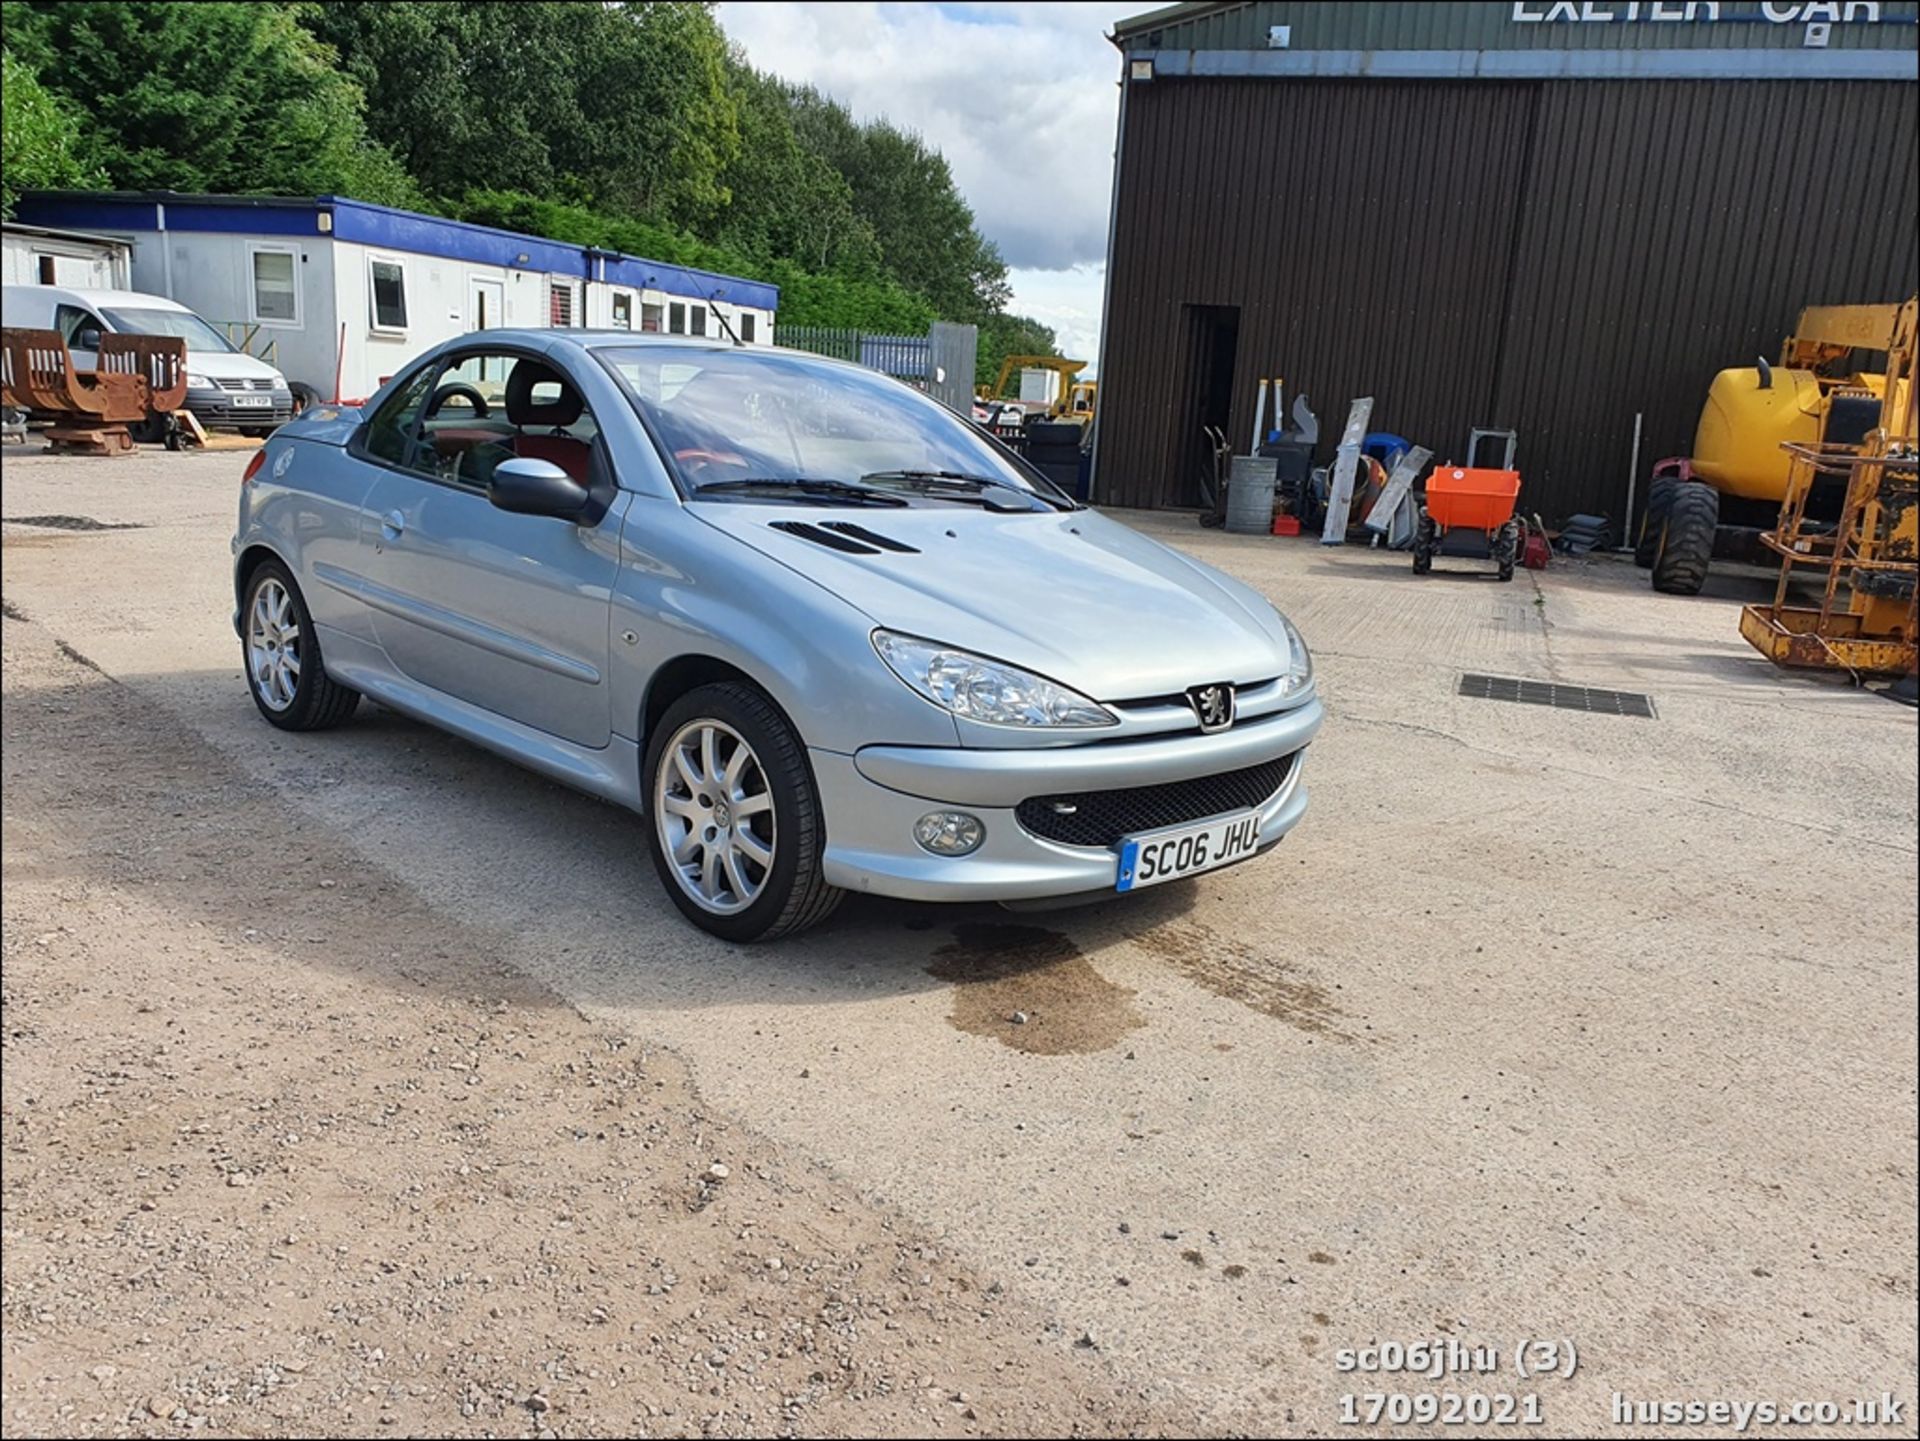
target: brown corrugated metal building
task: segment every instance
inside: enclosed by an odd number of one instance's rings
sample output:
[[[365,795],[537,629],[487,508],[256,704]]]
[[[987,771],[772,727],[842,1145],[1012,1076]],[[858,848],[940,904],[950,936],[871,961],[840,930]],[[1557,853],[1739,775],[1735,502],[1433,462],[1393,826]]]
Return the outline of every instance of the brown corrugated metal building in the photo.
[[[1716,370],[1775,353],[1803,304],[1899,300],[1914,292],[1919,271],[1916,4],[1486,3],[1176,4],[1117,26],[1123,73],[1093,495],[1102,505],[1196,505],[1208,423],[1247,448],[1260,377],[1284,377],[1288,397],[1310,395],[1329,455],[1353,396],[1374,395],[1373,425],[1461,459],[1471,426],[1514,428],[1528,505],[1550,517],[1623,510],[1638,411],[1643,417],[1638,469],[1688,449],[1707,385]]]

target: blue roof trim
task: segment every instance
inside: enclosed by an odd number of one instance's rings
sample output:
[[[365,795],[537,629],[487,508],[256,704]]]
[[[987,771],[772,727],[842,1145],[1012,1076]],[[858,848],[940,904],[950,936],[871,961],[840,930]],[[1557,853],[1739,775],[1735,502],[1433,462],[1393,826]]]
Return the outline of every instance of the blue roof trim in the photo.
[[[1163,50],[1130,52],[1132,60],[1153,59],[1157,78],[1206,77],[1308,78],[1329,77],[1482,79],[1754,79],[1920,81],[1920,51],[1850,49],[1789,51],[1773,50],[1693,49],[1685,50],[1337,50],[1314,51]]]
[[[15,218],[23,223],[63,228],[150,231],[159,229],[158,207],[164,204],[168,230],[322,237],[318,216],[331,212],[334,239],[386,249],[493,266],[586,278],[595,275],[596,257],[604,257],[604,277],[609,283],[649,288],[692,299],[720,299],[731,305],[778,311],[778,285],[661,262],[335,196],[253,205],[239,197],[227,202],[198,197],[26,195],[17,202]]]
[[[333,207],[335,237],[353,242],[506,267],[583,277],[595,275],[589,251],[605,257],[604,277],[609,283],[649,288],[694,299],[721,298],[732,304],[777,312],[780,297],[777,285],[555,241],[462,221],[444,219],[341,197],[325,196],[320,203]]]

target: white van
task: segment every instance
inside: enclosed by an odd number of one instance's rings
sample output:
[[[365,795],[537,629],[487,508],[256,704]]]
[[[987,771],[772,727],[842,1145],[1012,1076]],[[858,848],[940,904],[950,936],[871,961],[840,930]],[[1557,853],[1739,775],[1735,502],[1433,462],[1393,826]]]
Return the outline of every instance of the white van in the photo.
[[[114,332],[183,338],[187,345],[188,386],[185,405],[206,428],[236,428],[247,434],[263,435],[294,416],[293,397],[286,379],[276,368],[233,347],[219,331],[188,308],[164,297],[130,291],[77,289],[38,285],[8,285],[0,301],[5,326],[57,330],[65,338],[77,369],[93,369],[99,335]]]

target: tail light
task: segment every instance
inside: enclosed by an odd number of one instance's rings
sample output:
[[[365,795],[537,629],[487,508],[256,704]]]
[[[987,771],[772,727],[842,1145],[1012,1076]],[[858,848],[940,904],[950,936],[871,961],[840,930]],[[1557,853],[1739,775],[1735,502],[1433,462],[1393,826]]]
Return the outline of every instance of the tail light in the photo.
[[[243,485],[251,482],[262,468],[266,459],[266,449],[263,445],[250,459],[243,474],[242,481]]]

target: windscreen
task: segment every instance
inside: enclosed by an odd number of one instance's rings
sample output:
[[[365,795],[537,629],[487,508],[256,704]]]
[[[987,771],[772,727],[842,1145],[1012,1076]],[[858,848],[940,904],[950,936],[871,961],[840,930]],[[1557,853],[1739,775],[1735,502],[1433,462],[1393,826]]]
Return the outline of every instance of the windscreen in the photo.
[[[190,351],[217,352],[232,352],[234,348],[221,333],[192,312],[153,308],[103,308],[101,313],[118,331],[131,334],[184,339]]]
[[[600,349],[595,354],[622,380],[684,476],[695,474],[856,483],[885,472],[942,473],[977,477],[1028,491],[1054,494],[986,438],[939,403],[880,373],[769,350],[635,346]]]

